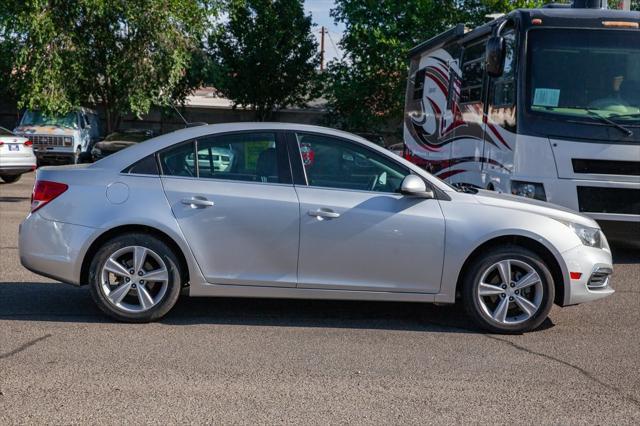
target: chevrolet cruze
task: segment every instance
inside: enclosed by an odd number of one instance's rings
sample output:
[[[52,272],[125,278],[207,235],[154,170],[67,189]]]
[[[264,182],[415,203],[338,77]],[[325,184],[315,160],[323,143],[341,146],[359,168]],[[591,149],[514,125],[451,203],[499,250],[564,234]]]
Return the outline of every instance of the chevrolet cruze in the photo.
[[[608,242],[594,220],[554,205],[518,197],[479,190],[453,188],[398,156],[359,137],[322,127],[276,123],[241,123],[194,127],[170,133],[120,151],[94,164],[39,169],[33,191],[31,211],[20,227],[20,254],[22,265],[39,274],[76,285],[87,285],[96,304],[107,314],[121,321],[144,322],[160,319],[172,308],[182,290],[193,296],[303,298],[448,303],[462,302],[472,320],[492,332],[522,332],[536,328],[546,319],[554,302],[562,307],[595,300],[614,293],[610,285],[612,262]],[[219,152],[227,153],[229,164],[219,168]]]

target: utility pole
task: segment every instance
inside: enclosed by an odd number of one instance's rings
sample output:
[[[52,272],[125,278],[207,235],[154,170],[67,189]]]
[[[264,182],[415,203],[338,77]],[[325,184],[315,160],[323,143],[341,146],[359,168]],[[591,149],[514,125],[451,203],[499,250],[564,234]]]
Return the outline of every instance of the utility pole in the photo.
[[[324,26],[322,26],[320,32],[321,36],[320,41],[320,71],[324,71],[325,50],[325,38],[326,30]]]

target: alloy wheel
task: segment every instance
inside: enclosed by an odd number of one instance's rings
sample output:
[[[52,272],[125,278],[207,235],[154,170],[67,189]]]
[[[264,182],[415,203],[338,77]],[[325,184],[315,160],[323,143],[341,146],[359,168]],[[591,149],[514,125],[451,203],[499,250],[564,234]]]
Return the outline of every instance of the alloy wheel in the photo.
[[[538,312],[542,303],[544,290],[541,278],[537,271],[529,264],[520,260],[512,259],[505,259],[491,265],[483,272],[477,286],[477,299],[483,313],[492,321],[504,325],[518,324],[526,321]]]
[[[162,301],[167,291],[169,280],[169,272],[165,263],[159,255],[152,250],[141,246],[129,246],[120,249],[111,254],[102,266],[100,287],[108,302],[115,307],[126,312],[137,313],[148,311]]]

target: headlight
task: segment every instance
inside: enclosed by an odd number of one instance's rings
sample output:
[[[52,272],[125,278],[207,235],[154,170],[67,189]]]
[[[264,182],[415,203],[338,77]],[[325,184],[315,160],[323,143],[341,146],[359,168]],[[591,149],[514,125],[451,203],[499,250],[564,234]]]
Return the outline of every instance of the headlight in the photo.
[[[601,230],[598,228],[594,228],[588,227],[574,223],[568,223],[569,228],[576,234],[581,241],[583,245],[591,247],[599,248],[603,248],[603,236]]]
[[[544,185],[541,183],[521,181],[511,180],[511,190],[512,194],[540,200],[545,201],[547,200]]]
[[[71,137],[64,137],[63,141],[65,146],[71,146],[73,141],[73,138]]]

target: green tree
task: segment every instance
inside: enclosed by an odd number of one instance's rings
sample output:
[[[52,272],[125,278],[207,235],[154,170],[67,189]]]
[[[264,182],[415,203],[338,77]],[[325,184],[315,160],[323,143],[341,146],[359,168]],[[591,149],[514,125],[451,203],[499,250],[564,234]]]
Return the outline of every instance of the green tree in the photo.
[[[458,23],[467,23],[472,26],[486,21],[485,14],[506,11],[519,7],[531,6],[542,2],[532,1],[484,0],[408,0],[401,2],[390,0],[337,0],[335,8],[331,13],[335,20],[344,24],[346,29],[340,44],[346,54],[344,59],[328,64],[326,97],[328,101],[330,124],[354,131],[374,131],[386,126],[387,123],[400,123],[404,104],[404,92],[408,67],[407,53],[412,47]]]
[[[105,114],[107,130],[111,131],[118,126],[121,115],[130,112],[140,115],[148,112],[152,105],[165,105],[174,101],[181,101],[197,83],[194,73],[189,73],[189,65],[197,55],[210,19],[215,12],[215,5],[209,0],[5,0],[6,4],[0,11],[0,40],[9,53],[12,70],[5,78],[17,95],[19,107],[43,110],[50,113],[62,113],[77,105],[101,105]]]
[[[230,0],[227,4],[228,19],[211,40],[213,67],[212,79],[216,88],[234,103],[234,107],[249,108],[254,111],[256,120],[263,121],[269,118],[274,111],[289,105],[303,105],[313,93],[317,83],[316,70],[319,60],[316,42],[311,32],[312,22],[310,17],[304,14],[303,4],[302,0]]]

